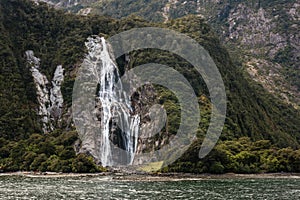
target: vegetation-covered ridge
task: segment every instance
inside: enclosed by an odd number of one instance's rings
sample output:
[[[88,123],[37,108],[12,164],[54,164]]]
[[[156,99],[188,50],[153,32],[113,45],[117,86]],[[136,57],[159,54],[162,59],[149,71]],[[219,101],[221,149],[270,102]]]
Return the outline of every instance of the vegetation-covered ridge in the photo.
[[[299,29],[300,5],[297,0],[225,0],[219,1],[211,0],[146,0],[121,0],[94,0],[90,1],[82,0],[75,1],[59,0],[47,0],[47,2],[69,11],[85,14],[91,13],[110,16],[116,18],[123,18],[132,15],[140,16],[150,21],[166,21],[186,16],[190,14],[200,15],[206,19],[218,34],[222,41],[236,58],[242,58],[245,68],[253,79],[260,83],[270,92],[283,101],[292,104],[295,108],[299,107],[300,98],[299,79],[300,75],[299,62]]]
[[[102,167],[96,166],[92,158],[88,155],[80,154],[76,155],[75,151],[80,145],[76,131],[69,119],[73,84],[77,69],[85,54],[84,43],[89,35],[100,35],[108,37],[122,31],[137,27],[154,26],[168,28],[187,34],[199,42],[211,55],[220,71],[224,81],[228,98],[228,110],[225,126],[221,136],[221,141],[210,155],[202,160],[198,159],[198,151],[207,128],[211,107],[205,85],[200,77],[196,76],[195,70],[184,60],[175,55],[157,50],[148,50],[131,53],[132,58],[127,65],[131,67],[150,62],[154,62],[174,67],[189,80],[199,98],[202,120],[197,133],[198,139],[183,157],[164,171],[186,171],[189,167],[191,172],[199,173],[208,171],[217,173],[228,172],[254,172],[299,171],[299,166],[300,117],[299,111],[280,102],[268,93],[260,86],[244,77],[238,63],[232,62],[226,49],[222,46],[211,28],[200,17],[188,16],[162,24],[156,23],[149,23],[142,19],[134,16],[118,20],[94,15],[88,16],[80,16],[57,11],[44,5],[37,5],[27,0],[1,0],[0,5],[0,39],[1,43],[0,58],[0,170],[5,171],[30,170],[68,172],[89,172],[104,171]],[[65,102],[62,122],[52,133],[42,134],[40,119],[36,112],[38,107],[33,79],[26,64],[25,51],[33,50],[36,56],[41,59],[41,71],[48,76],[50,80],[57,65],[63,65],[65,72],[65,78],[62,89]],[[168,123],[164,130],[160,133],[160,137],[167,135],[175,134],[178,126],[180,109],[176,98],[170,91],[157,87],[158,102],[164,105],[168,114]],[[120,72],[124,71],[125,64],[122,58],[117,60],[120,65]]]

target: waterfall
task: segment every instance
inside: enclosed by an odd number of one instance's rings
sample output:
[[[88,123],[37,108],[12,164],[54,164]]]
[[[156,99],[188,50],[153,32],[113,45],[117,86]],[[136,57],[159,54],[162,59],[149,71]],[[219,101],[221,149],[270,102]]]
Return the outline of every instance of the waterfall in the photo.
[[[126,152],[127,158],[121,158],[126,160],[125,164],[132,164],[137,146],[137,141],[139,129],[140,117],[137,115],[133,115],[130,98],[122,89],[124,87],[120,83],[117,87],[117,82],[120,78],[120,74],[112,56],[110,54],[108,46],[104,38],[96,36],[95,38],[89,37],[86,46],[89,52],[85,62],[94,72],[97,77],[99,84],[99,90],[97,91],[98,99],[101,105],[101,112],[100,123],[101,129],[100,138],[100,146],[98,147],[98,156],[103,166],[112,166],[115,164],[114,159],[120,160],[120,158],[113,158],[114,156],[114,145],[112,141],[112,133],[116,130],[113,124],[116,124],[121,131],[121,135],[120,139],[123,141],[118,141],[119,145],[121,143]]]

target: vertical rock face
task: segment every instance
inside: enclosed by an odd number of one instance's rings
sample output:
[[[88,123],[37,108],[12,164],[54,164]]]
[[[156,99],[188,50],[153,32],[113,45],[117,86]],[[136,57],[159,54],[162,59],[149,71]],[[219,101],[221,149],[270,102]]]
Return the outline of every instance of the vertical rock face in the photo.
[[[50,84],[46,76],[42,74],[39,70],[40,66],[40,59],[34,56],[34,51],[29,50],[24,54],[26,54],[28,65],[30,68],[35,85],[39,106],[37,114],[41,117],[42,129],[44,133],[52,131],[59,121],[62,113],[63,101],[63,97],[61,91],[61,85],[64,79],[63,70],[62,66],[60,65],[56,68],[52,82]]]
[[[60,64],[56,69],[54,75],[52,82],[52,86],[50,90],[50,108],[49,106],[50,115],[52,119],[53,122],[57,122],[59,121],[62,114],[63,102],[64,102],[63,97],[61,90],[61,86],[64,79],[63,68]]]
[[[47,132],[52,130],[53,128],[50,123],[50,114],[48,108],[49,104],[50,106],[49,92],[47,88],[47,86],[49,83],[46,76],[40,73],[39,69],[40,67],[40,59],[34,56],[34,55],[33,51],[28,50],[30,51],[26,51],[26,55],[28,64],[34,80],[39,106],[38,111],[38,115],[41,117],[42,127],[43,132]]]

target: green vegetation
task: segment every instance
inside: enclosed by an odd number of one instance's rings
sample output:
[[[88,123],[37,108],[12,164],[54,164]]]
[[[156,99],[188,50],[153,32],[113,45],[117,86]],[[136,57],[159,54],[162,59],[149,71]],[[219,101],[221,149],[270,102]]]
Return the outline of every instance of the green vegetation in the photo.
[[[249,137],[243,137],[236,140],[226,141],[220,141],[211,153],[200,161],[194,152],[197,148],[199,150],[200,146],[194,146],[189,149],[191,150],[187,152],[179,160],[169,166],[162,169],[161,172],[178,172],[201,173],[215,173],[217,174],[230,172],[239,173],[286,172],[300,172],[300,150],[294,150],[290,147],[281,149],[271,144],[270,140],[260,140],[253,142]],[[191,153],[194,157],[190,155]]]
[[[226,49],[222,46],[210,27],[205,23],[203,19],[192,16],[188,16],[177,20],[173,20],[161,26],[176,30],[186,34],[199,42],[210,54],[214,60],[223,78],[225,84],[228,102],[227,117],[224,130],[221,138],[225,140],[247,136],[255,140],[267,139],[280,147],[288,147],[299,148],[300,128],[296,119],[299,119],[300,115],[299,111],[295,110],[291,107],[283,104],[277,99],[266,93],[262,87],[253,81],[244,79],[243,69],[237,67],[237,63],[233,63]],[[192,66],[181,58],[166,52],[151,49],[145,51],[133,53],[130,65],[131,67],[141,65],[147,63],[159,63],[171,66],[187,78],[198,96],[204,95],[209,98],[204,82]],[[167,109],[167,113],[173,113],[173,116],[168,116],[169,120],[179,118],[174,116],[174,114],[179,113],[180,109],[171,93],[167,92],[163,89],[158,89],[160,101]],[[201,111],[205,114],[210,112],[209,105],[204,105],[206,109]],[[167,128],[170,130],[179,124],[176,121]],[[204,133],[207,131],[203,128],[200,132]],[[203,126],[207,125],[208,119],[203,118],[207,121]]]
[[[90,173],[105,171],[105,169],[96,165],[92,157],[84,154],[75,155],[74,146],[73,146],[78,137],[76,132],[72,131],[62,133],[58,131],[52,132],[54,133],[44,135],[38,134],[32,134],[27,140],[11,141],[5,140],[4,138],[0,138],[0,171],[3,172],[20,171],[18,170],[27,171],[43,171],[63,172],[67,173],[70,172],[83,173],[92,172]]]
[[[148,49],[144,51],[131,52],[130,67],[152,62],[163,64],[171,66],[186,77],[193,87],[198,98],[201,109],[201,122],[197,133],[198,139],[181,159],[162,171],[178,171],[223,173],[224,172],[242,172],[247,173],[254,172],[299,171],[299,165],[300,113],[267,93],[261,86],[245,78],[237,60],[233,63],[229,54],[221,44],[212,30],[203,19],[191,15],[162,24],[149,23],[138,17],[132,16],[119,20],[97,16],[91,16],[85,17],[56,11],[44,5],[38,6],[26,0],[1,0],[0,5],[0,116],[0,170],[5,171],[30,170],[36,171],[81,172],[95,172],[105,170],[96,165],[90,156],[81,154],[75,155],[74,144],[78,137],[67,117],[63,115],[62,124],[53,133],[41,134],[40,120],[36,112],[38,108],[33,81],[25,60],[24,56],[25,50],[33,50],[36,56],[41,58],[41,70],[50,80],[57,65],[62,64],[66,75],[62,90],[65,101],[64,113],[68,112],[71,102],[72,89],[77,69],[85,53],[84,42],[88,36],[98,34],[110,36],[122,31],[137,27],[154,26],[168,28],[185,33],[199,42],[210,54],[214,60],[224,80],[228,101],[228,110],[225,126],[219,143],[209,156],[202,160],[198,159],[198,151],[207,129],[211,107],[206,87],[201,78],[192,66],[180,57],[158,50]],[[158,94],[156,100],[166,108],[168,115],[168,122],[161,135],[166,138],[175,133],[180,122],[180,108],[174,94],[162,87],[155,86]],[[277,59],[285,59],[288,50],[279,55]],[[124,73],[124,62],[120,66],[120,71]]]
[[[38,117],[36,114],[37,106],[37,100],[33,80],[29,70],[26,65],[25,50],[33,50],[36,56],[41,58],[41,69],[42,73],[47,75],[50,81],[57,65],[63,64],[67,75],[63,87],[63,94],[69,106],[71,100],[72,86],[70,84],[74,78],[70,74],[74,69],[74,65],[81,61],[84,55],[84,43],[86,38],[90,35],[101,33],[106,33],[112,28],[109,28],[110,24],[114,24],[114,21],[107,18],[99,17],[81,18],[71,14],[70,15],[57,11],[46,6],[37,6],[29,1],[21,1],[3,0],[0,4],[0,40],[1,44],[0,55],[0,89],[1,93],[0,98],[0,137],[11,140],[25,139],[32,133],[40,133],[41,129]]]
[[[152,21],[160,21],[164,20],[160,12],[161,11],[163,6],[169,1],[165,0],[134,0],[136,1],[130,0],[127,0],[123,1],[98,1],[96,2],[89,6],[91,6],[96,10],[92,12],[102,15],[110,16],[116,18],[121,18],[126,17],[132,15],[136,15]]]

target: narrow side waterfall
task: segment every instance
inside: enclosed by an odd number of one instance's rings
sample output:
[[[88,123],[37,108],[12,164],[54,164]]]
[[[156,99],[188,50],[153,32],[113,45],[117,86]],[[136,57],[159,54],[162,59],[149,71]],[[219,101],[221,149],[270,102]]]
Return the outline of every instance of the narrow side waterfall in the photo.
[[[63,71],[65,71],[61,65],[57,66],[50,86],[50,84],[46,76],[39,71],[40,65],[40,59],[34,56],[34,52],[30,50],[25,52],[27,58],[27,62],[30,68],[31,73],[36,87],[37,98],[39,105],[38,114],[41,118],[43,132],[46,133],[54,130],[55,125],[60,118],[62,113],[63,101],[63,96],[61,92],[61,85],[64,79]]]
[[[132,115],[133,111],[131,105],[130,97],[122,90],[122,85],[119,85],[117,90],[117,83],[120,78],[120,74],[112,56],[109,51],[109,47],[106,43],[105,38],[96,36],[94,37],[89,37],[86,46],[89,52],[88,56],[85,60],[86,64],[90,65],[98,79],[99,85],[99,90],[97,91],[98,99],[101,105],[101,115],[100,120],[101,124],[100,143],[98,155],[103,166],[114,166],[114,149],[116,145],[112,141],[112,135],[118,128],[119,132],[119,142],[117,140],[118,148],[123,148],[126,152],[126,158],[122,158],[126,164],[132,164],[137,146],[140,118],[138,115]]]
[[[34,56],[34,52],[30,50],[29,50],[27,51],[26,52],[27,62],[30,66],[30,70],[32,74],[36,89],[38,103],[39,103],[38,115],[41,117],[42,125],[42,129],[44,133],[45,133],[53,129],[53,128],[50,123],[50,114],[47,105],[50,105],[49,94],[49,90],[48,92],[47,86],[49,83],[46,76],[39,72],[40,64],[40,59]]]

